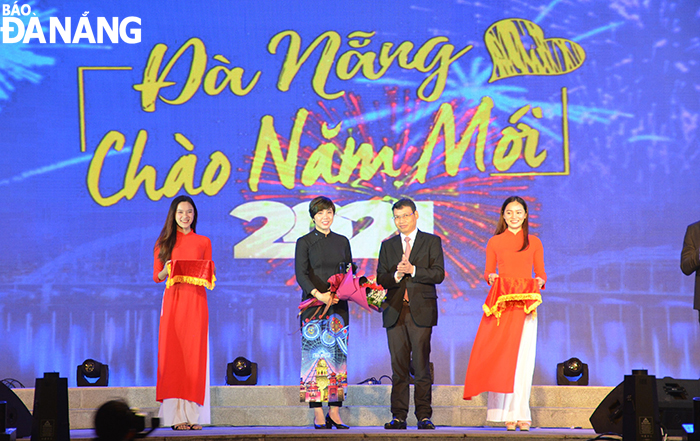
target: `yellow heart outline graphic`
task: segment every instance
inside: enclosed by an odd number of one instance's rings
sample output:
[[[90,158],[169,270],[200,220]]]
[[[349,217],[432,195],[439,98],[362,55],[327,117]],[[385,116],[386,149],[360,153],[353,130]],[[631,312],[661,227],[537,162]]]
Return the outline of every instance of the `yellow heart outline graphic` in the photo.
[[[515,18],[496,21],[486,31],[484,35],[484,42],[492,60],[493,68],[489,83],[506,78],[531,75],[544,76],[551,76],[567,74],[581,67],[586,58],[586,54],[582,46],[575,42],[562,38],[545,38],[543,30],[536,24],[528,20]],[[530,38],[534,44],[527,49],[523,40],[526,36]]]

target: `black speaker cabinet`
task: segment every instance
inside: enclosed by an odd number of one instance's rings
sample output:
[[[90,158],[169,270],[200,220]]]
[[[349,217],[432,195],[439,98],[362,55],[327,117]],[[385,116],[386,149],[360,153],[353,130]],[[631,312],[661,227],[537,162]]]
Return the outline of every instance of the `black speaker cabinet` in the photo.
[[[684,395],[677,384],[678,380],[667,378],[656,380],[654,376],[647,375],[645,371],[633,371],[633,375],[625,376],[625,380],[616,386],[601,402],[589,419],[596,433],[613,433],[624,436],[625,441],[632,440],[655,440],[660,439],[660,426],[663,425],[668,430],[669,425],[666,421],[674,422],[671,426],[682,430],[681,425],[686,417],[678,417],[680,407],[678,399]],[[687,406],[690,410],[690,422],[692,422],[692,396],[687,404],[683,402],[683,409]],[[690,387],[686,387],[687,394],[692,395]],[[678,429],[673,429],[673,434]]]
[[[625,441],[661,441],[661,431],[657,392],[656,379],[654,375],[648,375],[646,370],[633,370],[631,375],[625,375],[623,386],[624,399],[623,404],[623,430],[622,434]]]
[[[19,438],[28,437],[31,435],[32,427],[32,416],[28,409],[15,393],[10,388],[4,384],[0,382],[0,401],[6,401],[6,428],[16,428],[16,436]]]
[[[700,380],[675,379],[670,377],[665,377],[662,379],[657,379],[656,383],[661,425],[665,428],[666,432],[669,436],[683,436],[685,433],[681,424],[693,424],[693,397],[700,397]]]
[[[623,406],[624,394],[623,389],[624,383],[621,382],[603,399],[589,419],[594,430],[597,434],[609,433],[622,434],[623,425],[622,421],[623,415]]]
[[[60,378],[58,373],[44,373],[44,378],[36,378],[33,413],[33,424],[31,437],[31,441],[69,441],[70,437],[69,418],[67,378]]]

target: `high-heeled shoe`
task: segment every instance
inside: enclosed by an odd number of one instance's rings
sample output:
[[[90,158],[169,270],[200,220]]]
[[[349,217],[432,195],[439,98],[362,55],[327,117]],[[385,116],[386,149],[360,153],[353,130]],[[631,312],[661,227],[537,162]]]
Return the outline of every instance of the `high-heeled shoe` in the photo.
[[[531,422],[529,421],[518,421],[517,423],[517,427],[522,431],[529,431],[531,426]]]
[[[329,428],[335,427],[337,429],[349,429],[350,427],[344,424],[340,424],[335,422],[330,416],[330,414],[326,414],[326,426]]]
[[[327,418],[325,423],[321,425],[317,425],[314,420],[314,428],[317,429],[331,429],[327,421],[328,421]]]
[[[515,422],[505,422],[505,425],[507,429],[507,431],[515,431],[517,426],[517,423]]]

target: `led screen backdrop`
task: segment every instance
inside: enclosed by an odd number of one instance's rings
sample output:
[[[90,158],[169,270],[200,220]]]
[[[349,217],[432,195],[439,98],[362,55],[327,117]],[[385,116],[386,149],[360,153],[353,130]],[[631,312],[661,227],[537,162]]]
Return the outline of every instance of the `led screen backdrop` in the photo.
[[[300,338],[296,313],[301,294],[293,275],[294,243],[311,228],[307,202],[316,195],[327,195],[339,205],[334,230],[350,238],[353,255],[362,272],[373,276],[380,242],[394,233],[390,207],[394,200],[407,196],[417,201],[421,228],[443,237],[447,278],[439,288],[440,318],[433,339],[436,384],[461,384],[487,292],[482,276],[486,241],[493,233],[502,201],[513,193],[525,197],[530,207],[531,232],[543,240],[548,281],[540,309],[535,384],[555,384],[555,364],[576,355],[590,366],[592,384],[613,386],[633,369],[647,369],[656,376],[697,377],[698,317],[692,309],[692,279],[679,272],[679,257],[685,226],[699,219],[700,10],[696,2],[654,0],[646,2],[608,1],[265,1],[153,2],[46,1],[2,3],[0,59],[0,184],[4,251],[0,257],[0,378],[13,377],[28,385],[45,371],[58,371],[74,384],[76,366],[88,357],[110,364],[112,386],[155,385],[159,313],[163,286],[152,282],[153,247],[173,196],[192,194],[199,210],[198,233],[211,237],[218,282],[209,295],[212,384],[224,384],[226,364],[241,354],[260,364],[259,384],[299,384]],[[352,307],[348,364],[349,384],[391,373],[381,317]]]

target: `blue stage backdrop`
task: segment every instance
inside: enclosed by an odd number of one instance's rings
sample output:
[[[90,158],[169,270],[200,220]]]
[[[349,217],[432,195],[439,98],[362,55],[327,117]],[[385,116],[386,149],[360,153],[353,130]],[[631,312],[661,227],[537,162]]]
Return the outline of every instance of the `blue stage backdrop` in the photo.
[[[535,384],[556,384],[556,364],[575,355],[590,365],[591,384],[613,386],[634,369],[643,368],[658,376],[697,378],[698,317],[692,309],[692,280],[678,269],[685,226],[699,219],[700,9],[696,1],[525,0],[247,1],[21,1],[3,3],[0,54],[0,183],[3,232],[0,274],[0,378],[13,377],[28,385],[45,371],[59,371],[74,387],[76,366],[88,357],[110,364],[110,386],[155,385],[159,313],[164,286],[152,281],[153,247],[173,196],[192,194],[199,210],[198,233],[211,237],[219,281],[209,295],[212,384],[224,384],[226,364],[241,355],[259,363],[259,384],[292,385],[299,383],[300,345],[297,316],[300,293],[293,274],[294,241],[311,228],[307,207],[312,196],[327,195],[339,205],[334,230],[349,237],[356,262],[364,274],[374,275],[380,242],[394,233],[390,207],[401,196],[418,201],[421,228],[443,237],[447,278],[439,288],[440,319],[432,341],[436,384],[462,384],[487,290],[483,277],[485,244],[493,234],[502,200],[517,193],[530,204],[531,231],[543,241],[548,282],[540,309]],[[349,384],[391,373],[381,316],[352,307],[348,362]]]

